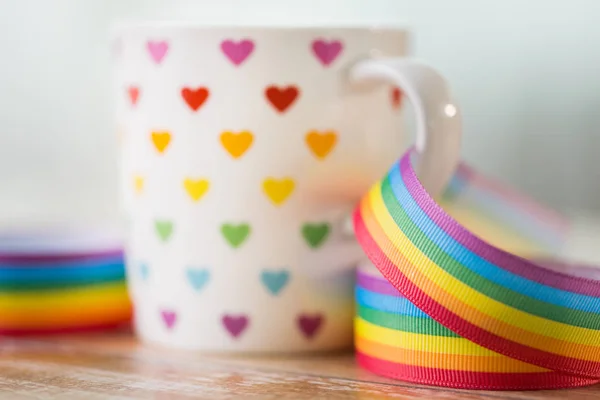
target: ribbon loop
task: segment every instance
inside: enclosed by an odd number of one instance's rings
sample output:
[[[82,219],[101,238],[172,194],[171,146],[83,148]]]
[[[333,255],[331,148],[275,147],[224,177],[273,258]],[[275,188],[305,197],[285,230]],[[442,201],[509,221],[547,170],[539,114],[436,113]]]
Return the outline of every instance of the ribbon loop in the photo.
[[[359,314],[356,321],[357,345],[360,363],[377,373],[416,382],[455,387],[490,389],[529,389],[570,387],[596,383],[600,378],[600,281],[574,275],[549,268],[491,244],[495,235],[484,240],[461,224],[432,199],[419,182],[413,168],[411,150],[392,168],[384,179],[373,186],[355,211],[355,230],[358,241],[381,275],[359,273],[357,296]],[[532,242],[521,252],[533,257],[550,253],[541,250],[552,248],[562,239],[563,221],[539,207],[532,208],[530,202],[509,197],[499,189],[494,189],[496,197],[504,200],[494,206],[498,225],[510,223],[523,242]],[[482,183],[472,185],[479,177],[463,168],[464,184],[483,187]],[[453,195],[464,188],[454,188]],[[480,204],[491,202],[479,199]]]

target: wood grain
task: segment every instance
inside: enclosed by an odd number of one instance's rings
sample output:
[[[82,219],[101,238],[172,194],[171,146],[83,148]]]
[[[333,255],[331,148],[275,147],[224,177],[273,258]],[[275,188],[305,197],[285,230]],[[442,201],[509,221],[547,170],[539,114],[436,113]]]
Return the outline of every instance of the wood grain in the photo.
[[[239,399],[380,399],[542,399],[600,399],[600,386],[570,390],[521,392],[466,391],[427,387],[381,378],[356,367],[352,354],[338,354],[286,357],[239,357],[210,355],[156,348],[138,343],[129,333],[104,336],[93,335],[43,338],[1,338],[0,357],[0,399]]]

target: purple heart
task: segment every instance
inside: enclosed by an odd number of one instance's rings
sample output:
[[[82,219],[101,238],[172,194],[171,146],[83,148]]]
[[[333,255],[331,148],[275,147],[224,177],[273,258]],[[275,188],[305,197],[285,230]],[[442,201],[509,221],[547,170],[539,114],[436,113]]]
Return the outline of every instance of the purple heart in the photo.
[[[163,321],[168,329],[172,329],[176,321],[177,317],[177,313],[173,311],[169,310],[163,310],[162,309],[161,314]]]
[[[237,43],[232,40],[226,40],[221,43],[221,48],[223,52],[229,59],[232,63],[238,66],[251,54],[254,49],[254,42],[250,40],[243,40]]]
[[[168,50],[169,46],[166,41],[160,41],[156,42],[152,41],[147,41],[147,47],[150,54],[153,59],[157,64],[161,62]]]
[[[330,65],[338,56],[341,52],[343,47],[342,43],[338,40],[327,42],[322,39],[318,39],[312,42],[312,48],[314,53],[324,66]]]
[[[239,337],[247,327],[249,323],[249,318],[245,315],[240,315],[236,316],[230,315],[225,315],[222,319],[222,323],[230,334],[235,338]]]
[[[300,329],[306,338],[310,339],[314,337],[323,323],[325,318],[320,314],[313,315],[301,314],[297,320],[298,325]]]

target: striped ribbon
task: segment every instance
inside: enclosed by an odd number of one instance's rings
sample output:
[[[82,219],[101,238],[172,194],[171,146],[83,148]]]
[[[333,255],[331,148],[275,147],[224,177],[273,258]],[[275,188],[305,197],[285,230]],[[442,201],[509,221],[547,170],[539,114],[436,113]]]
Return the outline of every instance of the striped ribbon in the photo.
[[[27,335],[60,334],[79,332],[97,332],[129,327],[133,312],[126,281],[124,256],[118,239],[100,232],[88,231],[72,231],[58,228],[53,230],[11,231],[0,232],[0,335]]]
[[[46,332],[56,329],[63,330],[124,323],[130,320],[132,314],[132,310],[125,281],[62,289],[10,292],[0,292],[0,333]]]
[[[125,271],[123,255],[119,255],[108,258],[101,258],[78,261],[60,262],[39,262],[26,264],[8,263],[0,262],[0,299],[3,292],[19,292],[24,290],[70,288],[88,285],[97,285],[101,283],[125,282]]]
[[[357,355],[360,364],[377,374],[418,383],[470,389],[515,390],[573,387],[594,384],[600,380],[600,282],[589,277],[588,270],[554,263],[543,263],[533,261],[554,255],[564,240],[568,226],[562,218],[463,166],[459,169],[446,194],[437,203],[421,186],[412,166],[415,155],[411,149],[383,180],[375,184],[356,209],[354,219],[356,236],[378,272],[365,267],[359,271],[356,293],[358,311],[355,324]]]

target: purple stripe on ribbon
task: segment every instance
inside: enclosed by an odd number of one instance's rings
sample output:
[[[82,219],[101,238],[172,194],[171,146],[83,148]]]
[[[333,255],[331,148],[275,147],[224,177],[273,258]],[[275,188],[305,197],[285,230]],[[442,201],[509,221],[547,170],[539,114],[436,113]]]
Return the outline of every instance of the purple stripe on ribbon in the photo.
[[[46,263],[59,263],[80,262],[95,261],[99,259],[119,257],[123,255],[123,249],[112,249],[93,252],[82,253],[46,254],[0,254],[0,263],[7,264],[12,264],[15,266],[27,266],[31,264]]]
[[[365,273],[361,271],[357,271],[357,280],[356,284],[360,287],[372,292],[378,293],[380,294],[404,298],[396,288],[390,283],[382,277],[379,279],[371,275]]]
[[[563,290],[595,297],[600,297],[600,281],[575,276],[568,274],[569,268],[565,267],[563,272],[554,271],[520,257],[514,255],[492,246],[471,233],[446,213],[427,193],[419,181],[411,164],[409,153],[400,160],[400,171],[404,182],[408,191],[421,209],[428,215],[430,219],[442,229],[451,237],[467,249],[501,268],[527,279],[549,286]]]

